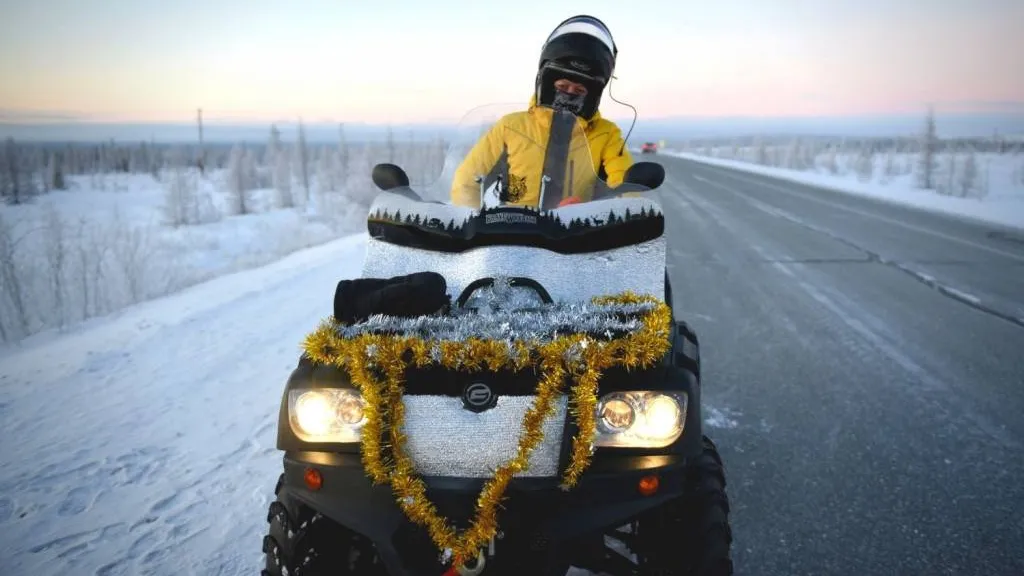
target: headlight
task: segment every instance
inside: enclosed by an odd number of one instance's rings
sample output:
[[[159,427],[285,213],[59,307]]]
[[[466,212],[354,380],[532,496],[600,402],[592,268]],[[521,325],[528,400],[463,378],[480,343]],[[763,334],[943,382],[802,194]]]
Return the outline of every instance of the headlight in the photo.
[[[300,439],[310,442],[358,442],[360,438],[360,431],[365,422],[364,402],[357,391],[349,389],[322,388],[324,389],[302,389],[289,391],[289,419],[292,430]]]
[[[597,431],[595,447],[608,447],[659,448],[669,445],[680,437],[683,431],[687,407],[687,396],[685,392],[672,391],[664,392],[642,391],[610,393],[602,397],[596,409]]]

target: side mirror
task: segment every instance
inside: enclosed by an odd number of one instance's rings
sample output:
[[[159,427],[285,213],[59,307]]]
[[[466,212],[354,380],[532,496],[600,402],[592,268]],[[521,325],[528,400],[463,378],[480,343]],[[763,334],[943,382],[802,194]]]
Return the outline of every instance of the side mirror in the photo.
[[[664,168],[661,164],[652,162],[637,162],[628,169],[624,177],[624,183],[638,185],[650,190],[655,189],[662,185],[665,177],[665,172]]]
[[[375,165],[372,171],[372,180],[375,185],[382,190],[387,191],[397,188],[404,187],[408,187],[410,183],[409,178],[402,168],[393,164],[383,163]]]

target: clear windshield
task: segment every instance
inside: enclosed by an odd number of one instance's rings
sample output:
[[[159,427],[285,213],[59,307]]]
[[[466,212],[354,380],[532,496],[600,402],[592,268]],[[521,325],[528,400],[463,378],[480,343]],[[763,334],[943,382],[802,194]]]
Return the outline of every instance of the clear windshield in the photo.
[[[529,110],[522,104],[492,104],[476,108],[467,113],[449,135],[449,147],[435,179],[428,185],[411,185],[424,199],[456,204],[475,209],[500,205],[522,206],[548,210],[576,201],[589,201],[594,197],[595,189],[602,186],[595,168],[595,156],[592,152],[581,120],[572,114],[542,107]]]

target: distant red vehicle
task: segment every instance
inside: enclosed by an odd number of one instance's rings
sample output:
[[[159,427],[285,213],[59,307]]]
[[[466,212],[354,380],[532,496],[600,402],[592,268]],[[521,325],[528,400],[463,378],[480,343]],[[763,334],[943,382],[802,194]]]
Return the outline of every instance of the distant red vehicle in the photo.
[[[643,144],[641,149],[641,153],[645,154],[650,153],[657,153],[657,144],[653,142],[647,142]]]

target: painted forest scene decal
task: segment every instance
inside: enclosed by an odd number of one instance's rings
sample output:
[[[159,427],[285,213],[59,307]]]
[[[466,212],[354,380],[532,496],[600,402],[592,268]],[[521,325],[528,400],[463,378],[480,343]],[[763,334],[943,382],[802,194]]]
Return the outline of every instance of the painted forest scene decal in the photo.
[[[481,246],[519,244],[545,248],[564,253],[594,252],[652,240],[664,234],[664,216],[658,205],[648,200],[631,198],[609,200],[575,205],[548,211],[540,211],[530,207],[512,206],[490,207],[468,213],[459,207],[410,201],[375,207],[366,221],[371,237],[390,243],[436,251],[458,252]],[[451,208],[459,209],[457,214],[452,214]]]

